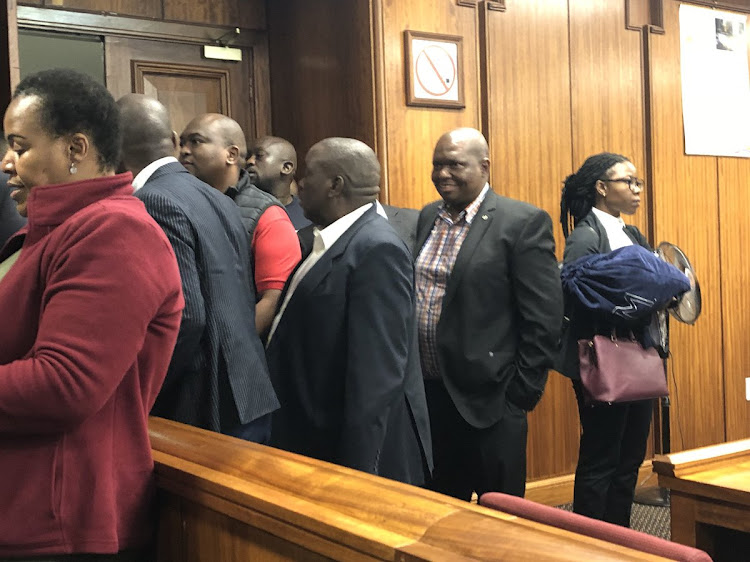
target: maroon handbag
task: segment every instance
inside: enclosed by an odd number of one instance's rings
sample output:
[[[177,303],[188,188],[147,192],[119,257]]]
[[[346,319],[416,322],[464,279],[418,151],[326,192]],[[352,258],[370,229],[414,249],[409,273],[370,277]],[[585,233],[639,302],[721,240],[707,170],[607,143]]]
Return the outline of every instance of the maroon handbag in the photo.
[[[614,334],[610,336],[595,335],[592,340],[579,340],[578,345],[581,380],[585,391],[587,403],[596,402],[617,403],[668,396],[668,390],[663,361],[654,347],[646,349],[633,339],[618,339]]]

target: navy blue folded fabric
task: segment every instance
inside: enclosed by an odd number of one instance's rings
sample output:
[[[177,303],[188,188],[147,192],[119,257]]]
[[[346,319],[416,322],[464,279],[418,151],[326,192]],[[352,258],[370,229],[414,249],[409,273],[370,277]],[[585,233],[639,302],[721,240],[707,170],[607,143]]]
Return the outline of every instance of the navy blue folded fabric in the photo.
[[[666,307],[674,298],[690,289],[690,283],[686,275],[672,265],[658,258],[654,253],[639,245],[633,245],[621,248],[608,253],[585,256],[563,266],[561,277],[563,288],[566,293],[574,296],[587,308],[604,312],[626,319],[636,319],[645,317],[655,311]]]

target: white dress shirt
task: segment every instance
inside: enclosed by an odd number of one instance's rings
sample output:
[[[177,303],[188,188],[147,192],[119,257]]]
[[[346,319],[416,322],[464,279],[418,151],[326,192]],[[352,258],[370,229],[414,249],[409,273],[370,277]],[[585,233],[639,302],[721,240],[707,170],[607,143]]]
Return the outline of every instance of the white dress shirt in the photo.
[[[284,300],[272,324],[266,346],[270,342],[284,312],[294,292],[303,278],[308,273],[324,254],[374,203],[367,203],[340,218],[323,229],[319,229],[316,225],[313,229],[313,247],[311,252],[295,272],[291,280]],[[377,212],[385,217],[384,209],[377,203]]]
[[[150,178],[153,173],[162,166],[172,162],[178,163],[178,160],[172,156],[168,156],[159,159],[153,162],[140,171],[133,180],[132,185],[135,191],[143,187]]]
[[[608,238],[611,250],[615,250],[627,246],[633,245],[633,242],[624,230],[625,224],[621,217],[616,217],[593,207],[592,210],[597,218],[603,225]]]

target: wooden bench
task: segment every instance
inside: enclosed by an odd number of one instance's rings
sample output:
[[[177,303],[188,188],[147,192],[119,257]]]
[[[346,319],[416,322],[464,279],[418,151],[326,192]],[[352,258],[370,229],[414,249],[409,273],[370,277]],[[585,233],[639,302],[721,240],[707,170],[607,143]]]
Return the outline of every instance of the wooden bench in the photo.
[[[157,418],[150,419],[150,431],[160,496],[159,558],[160,562],[278,560],[416,561],[421,560],[534,560],[592,561],[601,560],[662,560],[630,549],[536,523],[408,485],[327,463]]]
[[[653,469],[658,475],[659,485],[671,489],[671,520],[673,541],[703,549],[716,560],[742,560],[750,558],[750,439],[658,456],[653,460]]]

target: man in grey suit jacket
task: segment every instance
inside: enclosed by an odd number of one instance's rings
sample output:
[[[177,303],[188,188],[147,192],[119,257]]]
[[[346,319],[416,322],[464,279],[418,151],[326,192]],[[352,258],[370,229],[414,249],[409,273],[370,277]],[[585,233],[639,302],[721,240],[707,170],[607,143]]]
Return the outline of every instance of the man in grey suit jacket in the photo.
[[[424,390],[419,368],[414,300],[413,266],[410,252],[387,221],[376,212],[374,202],[379,190],[380,166],[371,148],[353,139],[326,139],[313,146],[306,157],[306,176],[299,184],[299,197],[307,217],[316,225],[314,249],[293,274],[281,298],[282,306],[273,323],[267,352],[274,385],[282,406],[274,415],[272,444],[280,448],[404,482],[423,484],[431,466],[431,448]]]
[[[418,222],[416,272],[421,360],[432,427],[435,461],[433,489],[468,501],[474,492],[498,491],[521,496],[525,495],[527,419],[525,414],[539,402],[556,352],[562,320],[562,293],[549,214],[533,206],[495,194],[488,184],[489,154],[486,139],[475,129],[459,129],[442,135],[434,149],[432,179],[442,200],[424,207]]]
[[[148,211],[164,230],[175,251],[182,279],[185,307],[178,338],[166,379],[151,414],[262,443],[270,437],[270,414],[280,406],[270,381],[262,345],[255,329],[254,308],[255,299],[250,281],[248,239],[238,208],[231,200],[190,174],[174,157],[178,137],[171,129],[166,108],[157,101],[140,95],[130,94],[117,101],[123,117],[123,168],[136,174],[133,182],[138,197],[143,201]]]

